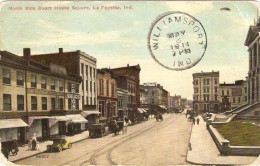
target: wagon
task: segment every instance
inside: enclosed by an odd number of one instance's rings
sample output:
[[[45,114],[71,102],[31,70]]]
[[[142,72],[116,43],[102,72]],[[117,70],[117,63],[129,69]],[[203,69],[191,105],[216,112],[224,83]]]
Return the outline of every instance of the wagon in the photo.
[[[89,136],[92,138],[99,138],[103,136],[108,134],[108,128],[106,124],[107,123],[99,123],[97,124],[93,124],[89,126]]]

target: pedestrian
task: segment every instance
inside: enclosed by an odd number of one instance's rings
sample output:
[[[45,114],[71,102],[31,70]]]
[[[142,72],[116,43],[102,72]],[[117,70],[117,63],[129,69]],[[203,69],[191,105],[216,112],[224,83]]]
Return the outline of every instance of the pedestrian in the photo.
[[[197,125],[199,125],[199,121],[200,121],[198,116],[197,121]]]
[[[193,119],[193,123],[195,126],[195,121],[196,121],[194,116]]]
[[[32,150],[37,150],[37,146],[36,148],[37,142],[36,133],[34,133],[32,139]]]
[[[126,116],[124,119],[124,123],[123,134],[126,134],[127,132],[127,128],[129,121],[129,120]]]

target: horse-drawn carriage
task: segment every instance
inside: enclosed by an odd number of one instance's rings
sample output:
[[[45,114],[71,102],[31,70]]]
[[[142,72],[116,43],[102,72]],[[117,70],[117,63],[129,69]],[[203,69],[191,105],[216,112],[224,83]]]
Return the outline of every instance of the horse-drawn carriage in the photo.
[[[122,121],[110,120],[112,121],[108,121],[108,125],[109,131],[115,134],[115,135],[118,134],[119,134],[119,132],[123,130],[124,124],[124,122]]]

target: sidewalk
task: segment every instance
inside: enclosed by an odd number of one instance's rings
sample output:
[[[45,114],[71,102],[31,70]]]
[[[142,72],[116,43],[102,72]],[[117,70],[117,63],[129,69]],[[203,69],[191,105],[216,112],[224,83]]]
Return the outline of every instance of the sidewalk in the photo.
[[[19,147],[19,151],[17,155],[15,156],[9,155],[9,159],[8,160],[12,162],[18,161],[35,155],[40,154],[46,151],[47,149],[47,145],[53,144],[52,143],[52,141],[44,141],[46,142],[41,142],[39,146],[41,150],[35,151],[28,150],[28,146]],[[87,131],[85,131],[81,133],[73,136],[67,136],[72,142],[73,143],[78,142],[82,140],[87,139],[89,136],[89,132]]]
[[[199,116],[200,120],[200,124],[198,126],[197,124],[193,125],[190,141],[191,147],[188,151],[187,157],[187,161],[194,164],[209,164],[228,165],[247,165],[253,163],[257,158],[258,157],[250,156],[221,156],[213,140],[206,127],[206,121],[205,123],[201,116]]]

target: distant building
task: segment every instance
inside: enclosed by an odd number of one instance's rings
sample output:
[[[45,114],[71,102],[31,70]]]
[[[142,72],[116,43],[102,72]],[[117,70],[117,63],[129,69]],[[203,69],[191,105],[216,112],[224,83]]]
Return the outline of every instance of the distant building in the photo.
[[[247,104],[247,81],[242,80],[238,80],[234,82],[236,83],[230,84],[224,83],[219,85],[219,91],[220,107],[221,112],[228,111],[232,109],[234,109],[242,105]],[[228,101],[225,101],[226,100]]]
[[[148,104],[148,100],[150,100],[146,97],[148,97],[148,92],[146,88],[145,89],[144,85],[139,85],[140,100],[140,104]]]
[[[181,102],[180,100],[181,104],[181,107],[184,108],[188,105],[188,102],[186,98],[181,98]]]
[[[98,96],[97,95],[98,101],[98,109],[102,116],[106,118],[112,117],[116,117],[118,115],[117,108],[117,78],[113,72],[109,69],[98,69],[97,72],[97,80],[98,84],[97,88]]]
[[[193,76],[193,87],[194,91],[193,98],[193,109],[198,112],[218,112],[219,108],[218,96],[219,86],[219,74],[218,70],[217,72],[211,71],[213,72],[208,72],[194,73]]]
[[[139,76],[141,69],[139,65],[133,66],[126,65],[128,66],[124,67],[123,67],[111,69],[116,75],[117,77],[117,87],[124,90],[127,90],[128,95],[127,104],[127,115],[132,118],[136,117],[136,112],[137,108],[140,103],[140,99],[139,86],[140,79]]]
[[[145,105],[146,104],[159,105],[163,105],[164,107],[168,107],[169,103],[168,102],[168,98],[169,92],[162,87],[161,85],[154,82],[152,83],[145,83],[142,85],[139,86],[141,87],[143,92],[142,95],[143,95],[142,97]]]
[[[166,107],[170,106],[169,105],[169,100],[168,102],[169,97],[169,93],[170,94],[167,90],[163,89],[162,90],[162,104]]]
[[[170,108],[180,108],[181,106],[181,97],[182,96],[178,95],[175,94],[174,96],[170,96]]]

